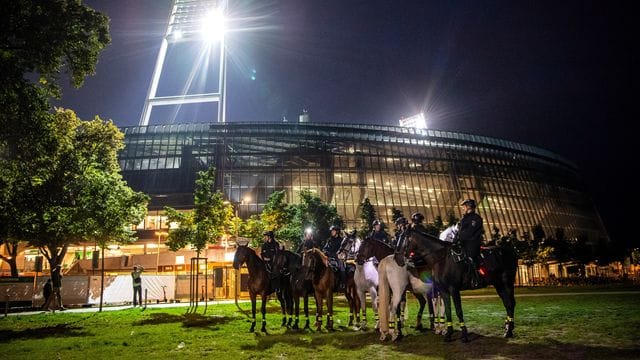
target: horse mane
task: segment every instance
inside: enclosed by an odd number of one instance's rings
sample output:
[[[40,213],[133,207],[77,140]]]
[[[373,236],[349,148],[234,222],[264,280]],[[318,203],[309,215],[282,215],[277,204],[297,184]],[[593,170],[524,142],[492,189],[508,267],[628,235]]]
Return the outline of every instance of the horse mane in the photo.
[[[327,266],[328,266],[328,258],[321,250],[317,248],[313,248],[313,249],[306,250],[311,253],[309,254],[315,255],[320,258],[324,265]]]
[[[258,262],[259,263],[264,263],[264,262],[257,252],[257,249],[252,248],[247,245],[239,245],[236,251],[240,249],[241,248],[245,248],[250,251],[248,251],[248,257],[253,260]]]

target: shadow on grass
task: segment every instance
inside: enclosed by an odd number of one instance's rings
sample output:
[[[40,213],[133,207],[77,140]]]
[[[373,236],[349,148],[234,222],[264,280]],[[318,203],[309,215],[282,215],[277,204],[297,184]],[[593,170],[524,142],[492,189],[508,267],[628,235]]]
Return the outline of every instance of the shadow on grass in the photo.
[[[9,342],[14,340],[35,339],[42,339],[50,337],[68,337],[91,336],[88,332],[83,331],[83,327],[69,325],[67,324],[61,324],[54,326],[32,328],[21,330],[0,330],[0,343],[5,342]]]
[[[197,328],[211,328],[216,331],[218,325],[223,325],[235,319],[224,316],[206,316],[199,314],[192,314],[176,315],[165,313],[154,313],[150,314],[149,318],[138,321],[132,325],[137,326],[154,325],[172,323],[182,323],[182,326],[188,328],[192,327]]]
[[[326,351],[328,347],[344,350],[357,349],[380,345],[392,347],[394,351],[416,356],[440,356],[446,359],[479,358],[538,359],[542,358],[565,359],[622,359],[635,358],[640,348],[626,349],[555,342],[543,344],[537,343],[522,344],[515,341],[502,338],[485,336],[474,333],[469,333],[469,343],[462,343],[459,338],[459,332],[454,333],[454,341],[445,343],[442,336],[429,333],[410,332],[397,342],[379,342],[379,334],[372,331],[359,332],[346,329],[341,331],[324,332],[287,330],[285,334],[272,334],[256,333],[257,344],[247,344],[241,345],[241,350],[254,351],[267,351],[275,345],[285,343],[289,346],[308,349],[315,352],[322,348]]]

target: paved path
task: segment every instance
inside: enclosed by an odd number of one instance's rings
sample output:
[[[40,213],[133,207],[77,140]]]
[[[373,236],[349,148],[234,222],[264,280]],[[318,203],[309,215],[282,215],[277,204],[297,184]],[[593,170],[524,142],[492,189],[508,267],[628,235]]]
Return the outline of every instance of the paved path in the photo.
[[[601,291],[579,292],[555,292],[549,293],[519,294],[516,291],[516,298],[523,297],[563,296],[596,295],[609,295],[630,294],[635,295],[640,294],[640,290],[631,290],[627,291]],[[148,308],[152,309],[161,308],[186,307],[190,306],[188,302],[181,302],[179,303],[171,303],[149,304]],[[86,308],[73,308],[63,311],[66,313],[86,313],[99,311],[99,307],[88,307]],[[20,316],[42,314],[47,313],[54,314],[58,312],[34,311],[26,311],[24,312],[9,313],[8,316]],[[116,311],[120,310],[131,309],[132,305],[124,306],[103,306],[103,311]],[[462,299],[493,298],[497,297],[496,294],[488,294],[484,295],[463,295]],[[207,302],[207,306],[211,306],[219,304],[233,304],[235,300],[220,300]],[[198,303],[198,310],[203,309],[205,305],[204,301]],[[249,299],[238,300],[239,304],[249,302]]]

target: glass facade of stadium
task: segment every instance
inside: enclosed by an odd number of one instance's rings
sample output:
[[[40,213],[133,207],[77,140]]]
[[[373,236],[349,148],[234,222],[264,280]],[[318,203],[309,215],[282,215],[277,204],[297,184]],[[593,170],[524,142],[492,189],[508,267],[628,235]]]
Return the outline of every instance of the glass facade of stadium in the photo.
[[[511,229],[518,229],[520,235],[540,223],[547,234],[553,234],[558,227],[563,228],[567,237],[587,236],[590,242],[609,239],[590,197],[586,192],[575,165],[555,154],[543,149],[499,139],[460,133],[389,126],[305,123],[216,123],[163,125],[123,128],[126,146],[119,156],[124,176],[130,186],[151,196],[149,221],[162,221],[161,211],[165,205],[185,209],[193,207],[193,192],[196,172],[214,164],[218,171],[216,185],[235,206],[242,218],[261,211],[268,197],[273,191],[285,190],[287,203],[296,203],[300,190],[309,189],[318,194],[322,200],[335,205],[349,227],[359,226],[358,207],[366,197],[370,200],[382,220],[390,224],[392,207],[407,215],[420,210],[429,222],[439,215],[444,219],[451,210],[457,217],[461,216],[459,204],[464,198],[475,198],[478,203],[478,212],[483,217],[486,234],[491,234],[494,225],[505,233]],[[149,230],[166,227],[161,224],[140,225]]]

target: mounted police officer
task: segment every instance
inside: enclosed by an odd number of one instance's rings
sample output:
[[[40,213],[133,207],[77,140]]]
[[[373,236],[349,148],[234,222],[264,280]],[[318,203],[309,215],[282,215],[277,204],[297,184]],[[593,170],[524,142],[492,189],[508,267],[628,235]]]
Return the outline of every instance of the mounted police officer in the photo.
[[[313,235],[313,231],[311,228],[307,228],[304,233],[304,237],[302,241],[298,247],[297,252],[299,254],[301,254],[307,250],[317,247],[317,245]]]
[[[276,253],[279,249],[279,243],[275,239],[273,231],[264,231],[263,234],[263,244],[261,250],[261,255],[262,259],[265,263],[266,268],[272,278],[271,272],[272,266],[272,262]]]
[[[404,259],[405,245],[405,232],[408,227],[408,223],[407,219],[403,217],[399,217],[395,222],[396,228],[395,234],[395,238],[392,245],[394,248],[394,258],[396,262],[399,266],[404,266],[405,262]]]
[[[419,212],[417,212],[412,214],[411,219],[411,228],[416,231],[423,233],[426,233],[427,231],[423,224],[425,218],[424,215]]]
[[[373,229],[369,235],[369,237],[382,242],[389,245],[391,244],[391,241],[388,234],[383,230],[382,229],[382,224],[380,220],[377,219],[372,222],[372,225]]]
[[[340,235],[341,230],[339,226],[332,225],[329,230],[330,230],[330,236],[327,240],[322,250],[324,254],[328,257],[330,266],[331,266],[338,271],[339,279],[339,285],[340,289],[345,289],[345,281],[346,277],[345,272],[345,263],[338,258],[337,254],[340,249],[343,239]]]
[[[477,271],[479,267],[480,246],[482,241],[483,227],[483,220],[476,212],[476,201],[473,199],[466,199],[460,204],[464,209],[464,213],[462,218],[459,223],[457,236],[453,243],[458,242],[465,253],[467,259],[474,270],[474,279],[472,279],[472,287],[477,287],[479,279],[478,280]]]

